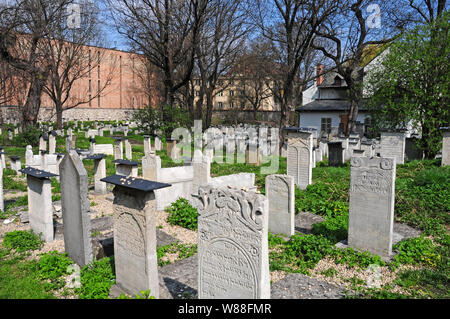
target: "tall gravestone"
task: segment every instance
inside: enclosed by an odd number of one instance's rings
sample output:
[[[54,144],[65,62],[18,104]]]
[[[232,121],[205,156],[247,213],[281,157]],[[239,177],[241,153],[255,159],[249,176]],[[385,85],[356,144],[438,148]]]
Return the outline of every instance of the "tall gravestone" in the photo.
[[[392,158],[392,157],[396,159],[396,164],[404,164],[405,148],[405,142],[406,138],[405,135],[405,131],[399,131],[381,131],[380,148],[380,157],[385,158]]]
[[[287,175],[270,175],[266,177],[265,185],[266,193],[269,203],[269,230],[275,234],[283,234],[289,236],[294,235],[295,231],[295,186],[293,178]]]
[[[41,170],[28,167],[20,171],[27,175],[28,208],[29,216],[29,221],[31,229],[37,234],[42,234],[42,239],[48,242],[53,241],[54,237],[53,217],[51,183],[50,178],[57,175]]]
[[[114,184],[114,214],[113,218],[114,228],[114,256],[115,264],[116,284],[124,291],[134,295],[138,294],[142,291],[150,290],[152,296],[159,298],[159,282],[156,249],[156,203],[154,191],[171,185],[133,178],[127,178],[123,176],[114,175],[101,180],[104,182]]]
[[[265,196],[251,192],[226,188],[215,188],[211,186],[201,186],[195,199],[198,212],[198,285],[199,299],[270,299],[270,282],[268,252],[268,201]]]
[[[154,152],[152,152],[141,158],[143,159],[142,160],[142,170],[143,178],[147,180],[154,181],[158,181],[159,179],[159,173],[161,169],[161,160],[159,156],[156,156]]]
[[[93,256],[91,240],[91,231],[90,204],[88,194],[88,174],[83,164],[76,151],[72,151],[66,154],[59,166],[60,171],[61,191],[61,202],[64,227],[64,236],[65,250],[70,258],[75,261],[78,265],[83,266],[93,261]]]
[[[128,139],[125,139],[125,143],[124,141],[125,147],[125,158],[129,160],[132,160],[132,149],[131,144]]]
[[[117,160],[122,160],[123,158],[123,143],[121,138],[117,138],[115,139],[114,150],[114,159]]]
[[[195,193],[200,185],[208,185],[211,181],[210,170],[210,161],[209,157],[203,155],[201,150],[195,150],[194,157],[192,162],[193,170],[193,192]]]
[[[313,158],[312,154],[313,150],[313,136],[311,132],[298,130],[289,130],[287,137],[287,175],[294,177],[294,183],[301,189],[306,189],[306,187],[312,183],[312,162]]]
[[[348,241],[349,246],[363,250],[366,250],[384,257],[390,256],[392,252],[394,206],[396,169],[395,158],[384,158],[352,157],[351,164],[350,199]]]
[[[150,136],[146,135],[144,135],[144,153],[145,155],[149,154],[152,150],[151,145],[151,140]]]
[[[106,177],[106,163],[105,154],[94,154],[87,157],[85,158],[88,160],[94,160],[94,190],[96,194],[98,194],[102,195],[107,193],[107,189],[106,184],[100,180]]]
[[[329,166],[339,166],[344,164],[344,156],[345,150],[342,145],[342,142],[329,142],[328,145],[328,161]]]

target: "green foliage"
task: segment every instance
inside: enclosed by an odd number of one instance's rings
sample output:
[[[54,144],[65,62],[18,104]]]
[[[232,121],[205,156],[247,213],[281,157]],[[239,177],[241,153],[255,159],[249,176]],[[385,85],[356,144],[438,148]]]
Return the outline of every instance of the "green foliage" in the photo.
[[[3,246],[9,249],[14,249],[18,252],[25,252],[31,250],[37,250],[41,248],[43,244],[43,242],[38,235],[34,234],[33,230],[27,231],[20,231],[16,230],[18,231],[13,231],[6,234],[3,241]]]
[[[3,179],[3,186],[5,190],[12,190],[27,191],[27,187],[25,182],[18,180],[20,181],[15,180],[12,176],[4,176]]]
[[[74,262],[68,258],[66,253],[58,253],[57,251],[53,251],[42,255],[38,263],[38,273],[40,278],[46,281],[46,285],[45,286],[47,291],[52,290],[58,289],[64,287],[65,281],[61,277],[65,275],[69,274],[67,270],[70,265]]]
[[[332,217],[327,216],[325,221],[321,223],[314,224],[312,227],[312,233],[316,235],[321,235],[326,238],[330,240],[331,242],[336,243],[343,240],[347,238],[348,234],[348,212]]]
[[[338,273],[338,272],[335,268],[331,267],[321,272],[321,274],[327,277],[333,277],[337,275]]]
[[[42,131],[36,126],[27,126],[26,128],[13,139],[13,145],[22,147],[26,147],[28,145],[38,145],[39,143],[39,138],[42,133]]]
[[[395,281],[396,284],[410,291],[414,294],[421,298],[443,298],[448,299],[450,296],[450,289],[449,284],[450,280],[450,276],[448,272],[436,271],[428,269],[421,269],[419,270],[407,270],[399,273],[398,277]]]
[[[373,264],[381,266],[385,265],[380,256],[372,254],[366,251],[362,252],[357,251],[351,248],[339,249],[335,248],[330,255],[334,260],[338,264],[346,264],[349,268],[358,267],[365,270],[368,267]]]
[[[312,269],[320,260],[332,252],[332,243],[322,236],[308,235],[296,235],[291,236],[290,240],[282,243],[278,252],[274,251],[271,252],[270,265],[270,270],[282,270],[290,272],[297,272],[305,274],[308,274],[308,269]]]
[[[191,245],[185,244],[173,243],[171,244],[157,247],[157,252],[158,266],[162,267],[162,266],[170,264],[170,260],[162,260],[168,254],[177,254],[176,260],[179,261],[192,256],[197,253],[197,245]]]
[[[114,262],[112,258],[108,257],[89,264],[81,269],[81,288],[77,288],[76,291],[79,295],[79,299],[104,299],[108,298],[111,286],[115,283],[115,277]]]
[[[374,71],[368,78],[369,86],[374,94],[371,98],[369,105],[371,112],[373,126],[376,132],[381,128],[391,128],[404,127],[411,122],[421,131],[422,138],[418,140],[418,147],[424,151],[426,158],[434,158],[442,145],[442,133],[438,128],[449,125],[449,98],[450,76],[448,69],[448,58],[450,54],[450,43],[448,39],[449,21],[450,13],[446,12],[442,18],[433,23],[420,26],[415,29],[405,33],[389,47],[389,52],[383,57],[382,66]]]
[[[166,106],[158,108],[154,108],[148,106],[142,109],[136,111],[134,115],[133,120],[137,122],[138,128],[143,130],[147,134],[153,134],[157,130],[161,130],[164,137],[170,137],[174,129],[179,128],[190,128],[192,125],[189,112],[177,107]]]
[[[394,256],[395,262],[392,263],[393,267],[399,264],[411,264],[415,265],[422,264],[427,266],[436,267],[441,260],[441,255],[437,251],[435,246],[429,238],[419,237],[417,238],[411,238],[400,242],[395,245],[393,249],[398,251],[398,254]]]
[[[165,210],[169,213],[168,222],[172,225],[178,225],[191,230],[197,230],[198,214],[197,209],[191,206],[187,200],[183,198],[181,198],[171,204],[172,205]]]

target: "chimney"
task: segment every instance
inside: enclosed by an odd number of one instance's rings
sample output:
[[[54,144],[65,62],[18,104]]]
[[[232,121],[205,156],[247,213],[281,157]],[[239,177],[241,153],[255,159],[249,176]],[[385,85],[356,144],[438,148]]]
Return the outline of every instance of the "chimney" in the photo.
[[[316,77],[317,75],[316,83],[317,85],[321,85],[323,82],[323,66],[324,65],[320,64],[318,66],[317,64],[316,71]]]

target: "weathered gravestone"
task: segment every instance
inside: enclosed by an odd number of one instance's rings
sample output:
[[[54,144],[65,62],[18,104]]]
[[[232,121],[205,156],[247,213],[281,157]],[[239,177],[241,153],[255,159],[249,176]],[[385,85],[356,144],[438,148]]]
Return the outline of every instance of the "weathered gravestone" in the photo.
[[[159,175],[161,168],[161,161],[160,157],[155,155],[154,151],[149,153],[145,153],[147,154],[142,158],[142,170],[143,178],[147,180],[154,181],[158,181],[159,179]]]
[[[380,148],[380,157],[385,158],[396,158],[396,164],[404,164],[405,148],[405,131],[400,130],[398,131],[381,131]]]
[[[328,145],[328,155],[329,153],[328,160],[328,165],[331,166],[339,166],[344,164],[344,154],[345,150],[342,145],[342,142],[329,142]]]
[[[127,138],[126,138],[124,142],[125,146],[125,158],[129,160],[132,160],[132,149],[131,144]]]
[[[91,240],[91,231],[90,204],[88,196],[88,174],[83,164],[76,151],[73,150],[65,155],[59,167],[60,171],[61,191],[61,199],[62,213],[64,228],[64,236],[65,250],[70,258],[75,261],[78,265],[83,266],[93,261],[93,256]]]
[[[152,150],[151,145],[151,139],[149,135],[144,135],[144,155],[145,155],[149,154]]]
[[[85,158],[85,159],[90,160],[94,160],[94,190],[96,194],[106,194],[107,190],[106,183],[105,183],[100,180],[106,177],[106,158],[105,160],[106,155],[104,154],[94,154]]]
[[[291,176],[283,175],[270,175],[266,177],[265,185],[266,193],[269,203],[269,230],[275,234],[283,234],[289,236],[294,235],[295,231],[295,187],[293,178]]]
[[[17,172],[17,176],[21,176],[21,172],[20,171],[22,167],[21,168],[21,164],[20,157],[18,156],[10,156],[11,164],[11,169]]]
[[[366,250],[384,257],[389,257],[392,252],[393,228],[394,208],[395,186],[396,166],[394,158],[382,158],[352,157],[351,163],[350,201],[349,216],[348,245],[362,250]]]
[[[312,154],[313,150],[313,136],[311,132],[299,130],[300,129],[288,130],[287,141],[288,146],[287,151],[287,175],[294,177],[294,183],[301,189],[306,189],[306,187],[312,183],[312,162],[313,158]]]
[[[201,150],[196,150],[194,153],[194,157],[192,162],[193,170],[193,193],[197,193],[199,186],[209,184],[211,181],[210,170],[210,166],[211,166],[209,157],[203,155]]]
[[[115,185],[114,192],[114,253],[116,280],[116,285],[128,293],[134,295],[138,294],[142,291],[150,290],[152,296],[159,298],[159,286],[156,247],[156,203],[154,191],[163,188],[171,186],[169,185],[141,179],[129,178],[118,175],[113,175],[101,181]]]
[[[54,177],[57,175],[41,170],[28,167],[20,171],[27,175],[28,206],[30,228],[37,234],[42,234],[42,239],[48,242],[53,241],[54,237],[53,215],[51,185],[50,177]]]
[[[140,163],[136,161],[123,160],[119,159],[112,162],[116,164],[116,173],[117,175],[128,176],[137,177],[138,175],[138,166]]]
[[[215,188],[211,186],[203,186],[199,188],[195,204],[198,209],[198,287],[199,299],[270,299],[270,282],[268,252],[268,201],[265,196],[251,192],[247,192],[224,188]]]
[[[57,137],[56,131],[53,131],[53,130],[49,132],[49,154],[55,154],[56,150],[56,135]]]
[[[118,137],[120,138],[115,138],[114,151],[114,159],[117,160],[122,160],[123,158],[123,145],[122,138]]]

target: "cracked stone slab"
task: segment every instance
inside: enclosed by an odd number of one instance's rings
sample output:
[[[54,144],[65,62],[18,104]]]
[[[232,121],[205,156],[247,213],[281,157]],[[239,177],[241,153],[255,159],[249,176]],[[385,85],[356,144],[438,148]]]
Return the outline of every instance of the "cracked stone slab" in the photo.
[[[345,290],[339,287],[324,281],[301,274],[296,273],[294,274],[290,274],[272,285],[271,290],[271,299],[342,299],[345,295]]]

